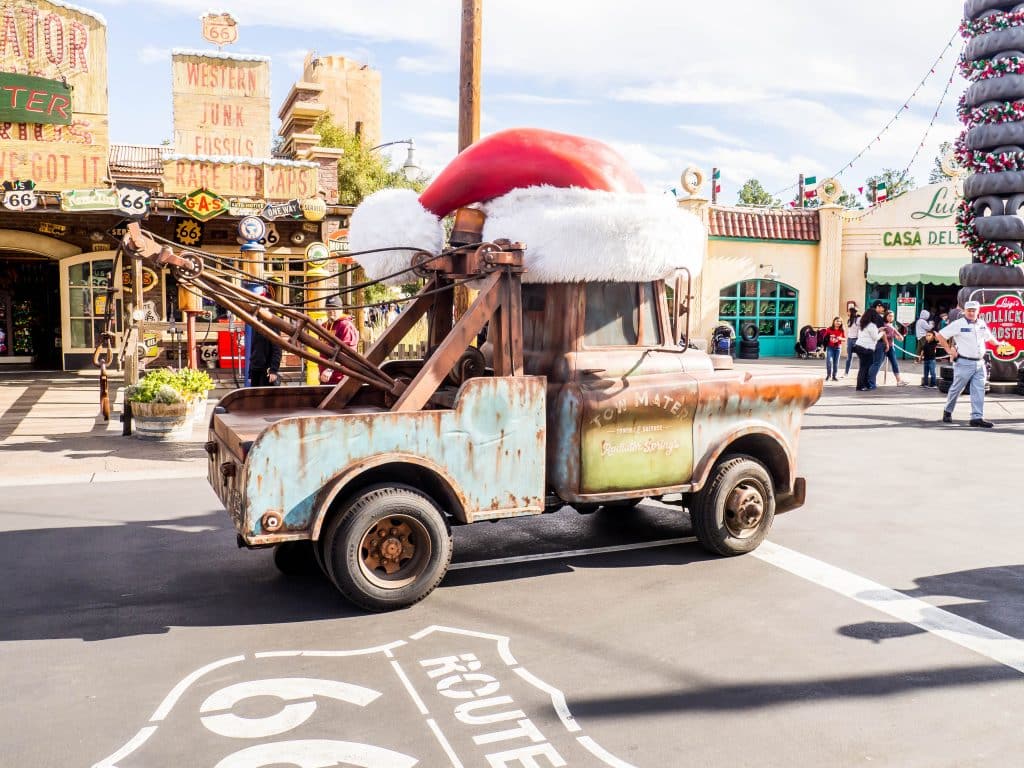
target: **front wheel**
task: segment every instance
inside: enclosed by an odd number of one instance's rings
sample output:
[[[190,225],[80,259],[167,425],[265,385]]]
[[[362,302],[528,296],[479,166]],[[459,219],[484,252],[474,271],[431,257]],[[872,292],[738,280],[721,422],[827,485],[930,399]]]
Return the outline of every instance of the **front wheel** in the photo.
[[[704,548],[716,554],[730,556],[747,553],[757,548],[765,538],[772,524],[775,510],[775,497],[772,479],[763,465],[750,457],[733,455],[722,459],[715,467],[707,484],[694,495],[691,507],[691,520],[695,536]]]
[[[450,563],[452,548],[450,532],[444,516],[432,499],[413,488],[401,485],[380,485],[361,491],[336,515],[327,530],[323,543],[323,552],[326,569],[339,590],[352,603],[371,611],[386,611],[411,606],[426,597],[442,580]]]

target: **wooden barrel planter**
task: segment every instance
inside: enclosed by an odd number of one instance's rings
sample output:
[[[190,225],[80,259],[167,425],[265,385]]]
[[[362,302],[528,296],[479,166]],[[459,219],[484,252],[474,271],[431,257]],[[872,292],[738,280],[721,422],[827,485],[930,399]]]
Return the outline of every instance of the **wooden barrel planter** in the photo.
[[[193,402],[173,403],[174,404],[132,402],[133,435],[142,439],[171,441],[180,440],[187,440],[191,437],[195,420],[195,407]]]

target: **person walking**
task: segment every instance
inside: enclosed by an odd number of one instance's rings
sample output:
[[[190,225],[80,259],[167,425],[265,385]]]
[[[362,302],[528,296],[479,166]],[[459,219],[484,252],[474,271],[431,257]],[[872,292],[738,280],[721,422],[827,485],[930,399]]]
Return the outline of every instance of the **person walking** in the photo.
[[[894,312],[890,311],[885,314],[885,324],[882,328],[886,338],[886,349],[885,356],[889,363],[892,369],[897,382],[897,386],[907,386],[908,382],[904,381],[900,375],[900,370],[896,354],[896,341],[903,341],[905,337],[895,326],[895,317]]]
[[[919,353],[917,358],[918,362],[923,362],[923,367],[921,387],[933,387],[937,386],[936,373],[936,357],[938,345],[936,334],[933,330],[928,330],[921,339],[919,345]]]
[[[879,341],[884,345],[884,335],[881,329],[883,322],[874,309],[869,309],[864,312],[859,321],[859,331],[854,348],[859,360],[856,391],[866,391],[876,389],[876,384],[871,374],[871,370],[874,366],[873,362]]]
[[[971,406],[970,426],[992,428],[994,423],[984,420],[985,369],[984,356],[986,342],[997,342],[984,320],[979,318],[980,303],[976,301],[967,301],[964,306],[963,316],[953,321],[939,331],[937,341],[953,360],[954,376],[943,412],[942,422],[953,423],[952,415],[959,395],[969,386]],[[950,345],[951,340],[956,346]]]
[[[278,371],[281,363],[282,351],[265,336],[253,330],[249,354],[249,387],[276,386],[280,380]]]
[[[854,349],[859,332],[859,322],[860,316],[855,305],[848,308],[848,316],[846,324],[847,352],[845,364],[845,371],[842,377],[844,378],[849,375],[853,358],[856,353]]]
[[[325,303],[327,314],[327,320],[326,327],[341,343],[352,349],[357,349],[359,340],[359,333],[352,316],[344,313],[344,308],[339,296],[335,295],[328,298]],[[320,382],[324,384],[337,384],[344,378],[344,374],[339,371],[320,364],[319,369]]]
[[[831,325],[826,331],[826,380],[837,381],[837,376],[840,352],[846,338],[846,334],[843,325],[843,320],[837,316],[833,320]]]
[[[879,335],[877,339],[868,375],[869,389],[876,389],[877,376],[885,360],[887,349],[887,338],[882,329],[885,323],[884,319],[887,311],[882,301],[876,301],[871,308],[873,316],[872,322],[879,328]]]

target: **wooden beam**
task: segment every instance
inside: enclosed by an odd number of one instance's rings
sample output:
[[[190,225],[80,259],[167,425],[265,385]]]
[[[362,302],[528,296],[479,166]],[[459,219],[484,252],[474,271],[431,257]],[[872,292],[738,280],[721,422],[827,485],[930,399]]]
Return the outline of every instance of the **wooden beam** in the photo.
[[[424,286],[417,297],[383,333],[365,354],[365,358],[376,366],[382,364],[423,315],[434,305],[439,296],[443,296],[447,293],[425,295],[437,287],[436,280],[431,279]],[[322,410],[336,400],[338,406],[344,406],[361,387],[362,383],[349,377],[337,384],[318,406]]]
[[[420,410],[427,402],[484,325],[492,316],[502,300],[502,272],[494,272],[487,277],[476,299],[467,312],[459,321],[392,407],[392,412],[407,412]]]
[[[459,147],[460,152],[478,140],[480,127],[481,42],[482,20],[482,0],[462,0],[459,105]]]

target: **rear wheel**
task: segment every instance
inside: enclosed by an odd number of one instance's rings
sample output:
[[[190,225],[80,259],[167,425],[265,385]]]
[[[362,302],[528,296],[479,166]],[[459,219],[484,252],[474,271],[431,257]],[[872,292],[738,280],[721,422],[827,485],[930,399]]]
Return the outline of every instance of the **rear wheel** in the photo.
[[[723,458],[715,467],[707,484],[693,496],[690,511],[695,536],[704,548],[719,555],[729,556],[747,553],[757,548],[767,535],[773,521],[775,509],[775,497],[772,479],[763,465],[751,457],[734,455]]]
[[[352,603],[371,611],[391,610],[410,606],[426,597],[443,579],[451,559],[452,547],[450,532],[444,516],[433,500],[410,486],[382,485],[368,488],[352,498],[330,523],[323,540],[323,556],[325,568],[339,590]]]

